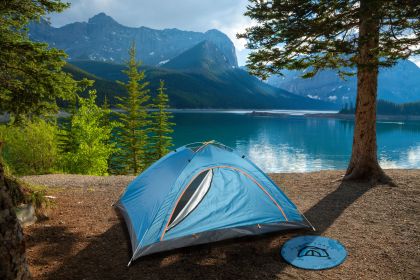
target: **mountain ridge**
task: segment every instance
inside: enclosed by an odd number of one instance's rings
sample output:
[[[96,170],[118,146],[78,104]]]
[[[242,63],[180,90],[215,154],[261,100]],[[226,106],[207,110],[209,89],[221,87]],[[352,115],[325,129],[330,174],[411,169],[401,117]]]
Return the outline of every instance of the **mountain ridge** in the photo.
[[[157,66],[162,62],[173,58],[201,42],[207,40],[217,45],[227,58],[229,63],[233,68],[238,66],[235,49],[234,45],[227,35],[215,29],[211,29],[205,32],[185,31],[174,28],[158,30],[142,26],[140,27],[128,27],[123,25],[104,13],[100,13],[90,18],[87,22],[74,22],[57,28],[52,26],[45,20],[41,19],[41,22],[31,22],[29,25],[29,37],[33,40],[47,42],[51,46],[64,50],[69,56],[69,60],[80,59],[88,59],[98,61],[106,61],[118,63],[122,63],[128,58],[127,51],[132,41],[136,42],[137,52],[140,59],[147,65]]]
[[[354,103],[357,90],[357,76],[348,77],[344,80],[340,79],[337,73],[332,70],[325,70],[321,71],[312,78],[306,79],[300,78],[304,71],[291,71],[285,70],[283,76],[273,76],[269,78],[267,82],[271,85],[278,87],[299,95],[321,100],[330,101],[339,104]],[[397,103],[414,102],[420,100],[420,68],[414,63],[408,60],[400,60],[397,64],[390,68],[381,68],[379,72],[378,81],[378,98]]]

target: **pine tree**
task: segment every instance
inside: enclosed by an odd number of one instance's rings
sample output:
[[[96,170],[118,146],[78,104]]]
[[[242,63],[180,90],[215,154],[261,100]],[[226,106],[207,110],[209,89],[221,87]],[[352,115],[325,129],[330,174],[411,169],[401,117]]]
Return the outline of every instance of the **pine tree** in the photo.
[[[60,12],[69,5],[56,0],[19,0],[0,1],[0,111],[10,113],[14,121],[19,122],[25,118],[48,114],[55,114],[58,110],[56,99],[69,99],[79,90],[89,84],[86,80],[79,82],[74,80],[70,74],[61,70],[66,63],[66,55],[63,51],[50,47],[47,43],[32,42],[29,38],[26,26],[29,22],[39,20],[43,16],[49,13]]]
[[[160,80],[160,85],[158,89],[158,93],[154,99],[153,102],[152,108],[155,109],[151,114],[152,123],[151,124],[150,131],[151,135],[150,154],[149,161],[150,159],[150,164],[157,160],[169,152],[169,148],[173,145],[172,142],[172,138],[170,135],[173,131],[172,126],[175,124],[168,121],[174,116],[168,111],[169,105],[169,97],[165,92],[166,90],[164,80]]]
[[[248,68],[252,74],[265,78],[272,74],[281,74],[282,69],[308,70],[303,77],[308,78],[314,76],[320,69],[337,69],[340,75],[354,74],[350,69],[357,68],[357,94],[352,154],[345,178],[347,180],[358,179],[388,181],[377,161],[376,126],[376,113],[378,68],[391,66],[398,61],[420,53],[420,5],[417,1],[373,0],[343,0],[329,1],[275,0],[269,1],[251,0],[246,15],[255,20],[256,24],[238,37],[247,39],[247,46],[254,50],[249,56]]]
[[[128,76],[128,83],[118,82],[127,89],[128,96],[124,97],[116,97],[118,101],[117,107],[122,111],[117,114],[119,121],[119,126],[116,130],[116,135],[119,151],[113,158],[113,167],[117,172],[122,173],[136,174],[142,171],[146,166],[146,156],[148,141],[148,136],[147,131],[150,121],[148,118],[148,114],[146,105],[150,97],[147,87],[149,83],[145,81],[145,72],[138,69],[142,63],[136,60],[136,48],[134,42],[129,50],[129,60],[126,64],[128,68],[122,72]]]
[[[59,124],[60,129],[58,135],[58,147],[61,154],[69,153],[75,151],[78,145],[77,140],[71,132],[72,128],[72,121],[77,111],[77,104],[78,96],[74,95],[70,100],[68,107],[64,111],[69,115],[62,118],[62,120]]]
[[[115,153],[119,150],[116,148],[116,144],[114,140],[113,132],[114,130],[117,126],[117,122],[113,121],[111,121],[111,116],[112,110],[110,109],[110,105],[108,101],[108,97],[109,96],[105,95],[103,103],[101,108],[102,108],[103,115],[101,123],[101,127],[105,127],[110,129],[110,136],[105,142],[105,144],[110,145],[112,145],[115,149],[114,148],[114,153]],[[110,155],[107,159],[107,164],[108,168],[107,169],[107,173],[110,174],[112,173],[112,169],[111,162],[112,155]]]
[[[111,112],[110,105],[108,99],[109,98],[105,95],[103,103],[101,107],[103,112],[102,126],[109,127],[111,123]]]

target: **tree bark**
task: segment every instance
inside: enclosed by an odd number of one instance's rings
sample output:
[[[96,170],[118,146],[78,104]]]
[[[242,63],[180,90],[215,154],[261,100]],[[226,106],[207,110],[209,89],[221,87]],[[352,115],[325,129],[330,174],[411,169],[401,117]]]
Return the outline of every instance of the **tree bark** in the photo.
[[[31,278],[26,261],[25,252],[25,245],[22,230],[14,211],[14,206],[8,192],[9,190],[5,178],[3,166],[0,159],[0,279],[8,280],[17,279],[29,279]],[[1,151],[1,143],[0,141],[0,153]]]
[[[357,76],[357,93],[355,119],[353,142],[351,159],[344,178],[346,180],[359,180],[388,181],[388,179],[379,165],[377,158],[376,123],[377,88],[378,76],[378,58],[379,36],[379,27],[380,21],[379,17],[375,16],[381,1],[363,0],[360,3],[359,28],[359,48],[357,60],[358,67]]]

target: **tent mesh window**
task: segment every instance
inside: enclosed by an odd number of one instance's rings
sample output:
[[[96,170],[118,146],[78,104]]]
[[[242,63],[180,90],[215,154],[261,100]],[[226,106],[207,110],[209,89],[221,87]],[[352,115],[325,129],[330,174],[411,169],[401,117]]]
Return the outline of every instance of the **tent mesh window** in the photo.
[[[213,175],[213,171],[210,169],[200,173],[190,184],[187,188],[176,206],[169,223],[168,230],[172,228],[178,224],[190,214],[199,204],[205,196],[210,188],[211,183]]]

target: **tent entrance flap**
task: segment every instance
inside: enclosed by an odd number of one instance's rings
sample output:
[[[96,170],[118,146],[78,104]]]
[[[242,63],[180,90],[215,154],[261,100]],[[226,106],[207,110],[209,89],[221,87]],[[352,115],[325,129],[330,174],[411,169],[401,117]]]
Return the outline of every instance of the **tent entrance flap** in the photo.
[[[208,191],[211,185],[213,174],[212,168],[200,173],[190,184],[186,189],[179,202],[175,209],[170,222],[168,226],[167,231],[178,224],[190,213],[195,209],[202,200]]]

